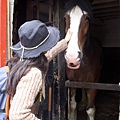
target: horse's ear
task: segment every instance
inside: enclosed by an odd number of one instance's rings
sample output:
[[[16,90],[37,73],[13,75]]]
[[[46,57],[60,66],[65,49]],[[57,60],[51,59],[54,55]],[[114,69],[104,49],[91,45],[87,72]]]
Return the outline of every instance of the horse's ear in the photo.
[[[89,0],[91,4],[94,0]]]

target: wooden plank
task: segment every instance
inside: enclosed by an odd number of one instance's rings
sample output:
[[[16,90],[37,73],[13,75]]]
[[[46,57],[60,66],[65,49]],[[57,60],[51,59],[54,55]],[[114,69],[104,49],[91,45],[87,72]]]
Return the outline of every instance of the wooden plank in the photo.
[[[114,15],[110,16],[104,16],[102,19],[103,21],[113,19],[119,19],[120,17],[120,16]]]
[[[49,22],[53,21],[52,20],[52,0],[49,0]]]
[[[117,0],[94,0],[92,4],[93,5],[106,3],[115,2],[120,2]]]
[[[118,2],[114,2],[114,3],[105,4],[99,5],[99,4],[94,6],[93,4],[92,7],[93,10],[102,9],[107,8],[105,9],[113,7],[118,7],[119,6]]]
[[[105,12],[107,13],[104,13],[100,14],[102,13],[96,14],[93,15],[96,17],[103,17],[103,18],[107,16],[118,16],[119,17],[120,16],[120,12],[114,12],[116,13],[112,12],[107,12],[109,13]]]
[[[94,15],[95,14],[100,14],[98,13],[102,14],[105,13],[116,12],[114,13],[119,12],[120,12],[120,7],[109,7],[111,8],[106,8],[93,10]]]

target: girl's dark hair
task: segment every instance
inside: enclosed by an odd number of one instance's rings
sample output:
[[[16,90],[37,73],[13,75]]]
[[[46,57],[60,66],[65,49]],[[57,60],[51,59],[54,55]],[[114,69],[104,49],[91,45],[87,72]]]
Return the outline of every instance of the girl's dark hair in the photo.
[[[43,76],[42,76],[43,78],[46,73],[48,69],[49,64],[46,57],[45,56],[43,52],[42,54],[39,54],[41,55],[35,58],[25,59],[22,61],[20,61],[20,58],[16,55],[11,59],[7,62],[8,66],[10,67],[10,71],[8,75],[7,81],[6,90],[8,93],[9,94],[12,96],[14,96],[16,89],[16,87],[21,78],[29,72],[32,67],[36,67],[40,70],[41,70]]]

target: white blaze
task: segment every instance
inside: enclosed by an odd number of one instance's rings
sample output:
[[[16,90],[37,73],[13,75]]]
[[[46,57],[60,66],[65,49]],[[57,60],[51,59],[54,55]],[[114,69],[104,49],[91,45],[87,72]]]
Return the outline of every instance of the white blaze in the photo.
[[[77,6],[73,8],[70,13],[70,29],[73,33],[70,41],[69,42],[67,50],[67,55],[72,58],[77,58],[78,56],[78,51],[80,51],[78,45],[78,32],[81,19],[81,18],[83,14],[81,9]]]

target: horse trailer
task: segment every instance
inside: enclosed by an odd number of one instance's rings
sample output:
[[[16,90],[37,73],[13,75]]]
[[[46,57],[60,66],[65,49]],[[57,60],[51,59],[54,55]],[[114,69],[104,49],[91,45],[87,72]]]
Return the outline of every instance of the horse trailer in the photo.
[[[68,103],[70,100],[68,96],[70,88],[77,88],[76,95],[75,99],[77,103],[81,101],[81,92],[82,94],[81,88],[89,89],[89,88],[98,90],[95,100],[96,112],[95,116],[95,120],[120,120],[120,101],[119,97],[120,87],[120,23],[120,0],[91,0],[91,5],[93,17],[91,21],[91,29],[90,33],[96,38],[99,39],[102,45],[103,59],[103,64],[100,75],[99,82],[95,83],[73,82],[68,80],[66,73],[66,62],[64,57],[65,51],[61,53],[55,58],[50,63],[49,69],[46,78],[47,81],[51,81],[46,83],[46,98],[44,99],[42,98],[39,104],[39,111],[38,116],[43,120],[68,120],[68,107],[69,107]],[[0,67],[4,66],[8,60],[12,57],[12,52],[10,46],[14,45],[19,41],[17,32],[20,25],[27,21],[31,20],[36,19],[40,20],[46,23],[46,25],[50,25],[59,28],[61,40],[65,36],[65,32],[66,24],[64,14],[65,16],[65,5],[70,0],[0,0],[0,6],[1,4],[0,11]],[[87,115],[85,111],[81,111],[77,110],[77,120],[87,120]],[[85,0],[80,0],[83,1]]]

